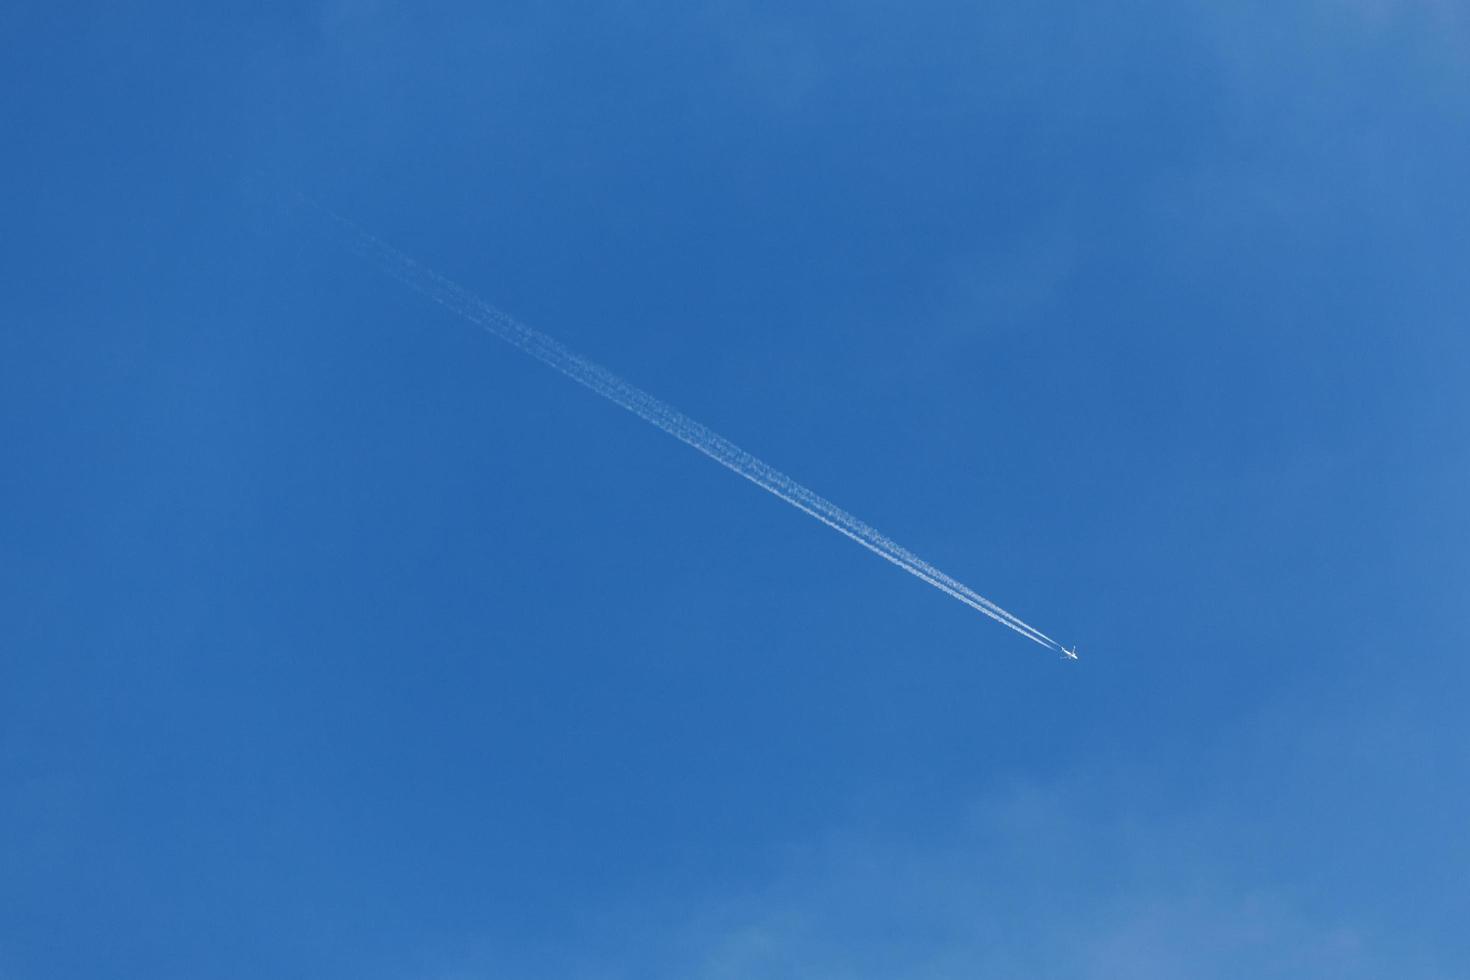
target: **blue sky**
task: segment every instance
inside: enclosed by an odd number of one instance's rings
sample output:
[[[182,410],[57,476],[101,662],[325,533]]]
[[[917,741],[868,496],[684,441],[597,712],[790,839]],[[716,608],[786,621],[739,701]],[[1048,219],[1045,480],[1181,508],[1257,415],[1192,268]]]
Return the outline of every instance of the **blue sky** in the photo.
[[[1452,977],[1470,972],[1467,695],[1470,447],[1470,14],[1436,0],[1198,4],[634,4],[514,6],[346,1],[303,4],[13,4],[0,14],[4,298],[0,353],[0,978],[340,976],[437,980],[489,977]],[[1083,654],[1063,664],[414,294],[337,245],[290,202],[305,192],[728,436]]]

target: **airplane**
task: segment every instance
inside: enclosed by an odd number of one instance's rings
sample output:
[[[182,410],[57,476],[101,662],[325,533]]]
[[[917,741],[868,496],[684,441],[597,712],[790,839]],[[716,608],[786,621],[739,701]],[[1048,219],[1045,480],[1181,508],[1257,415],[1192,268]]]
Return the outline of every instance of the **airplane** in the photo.
[[[1065,658],[1072,660],[1078,660],[1077,647],[1075,644],[1071,649],[1062,646],[1061,651]]]

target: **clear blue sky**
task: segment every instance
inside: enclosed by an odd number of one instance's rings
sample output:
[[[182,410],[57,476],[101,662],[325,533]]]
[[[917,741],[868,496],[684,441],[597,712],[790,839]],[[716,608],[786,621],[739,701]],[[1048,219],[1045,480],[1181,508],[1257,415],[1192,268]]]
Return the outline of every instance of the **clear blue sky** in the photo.
[[[441,2],[58,4],[21,1],[0,12],[0,269],[0,978],[469,978],[1448,977],[1470,975],[1470,745],[1462,720],[1470,679],[1470,13],[1438,0],[1290,0],[1268,3],[646,3],[512,6]],[[306,192],[732,438],[1084,654],[1062,663],[414,294],[333,243],[289,204]]]

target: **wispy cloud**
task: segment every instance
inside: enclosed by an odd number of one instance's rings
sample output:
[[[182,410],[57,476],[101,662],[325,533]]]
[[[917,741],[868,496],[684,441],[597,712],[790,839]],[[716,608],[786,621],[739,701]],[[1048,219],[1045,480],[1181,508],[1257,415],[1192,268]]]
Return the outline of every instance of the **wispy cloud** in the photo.
[[[1350,921],[1319,913],[1272,885],[1269,871],[1237,867],[1208,855],[1217,828],[1189,819],[1150,822],[1099,815],[1086,794],[1033,788],[1015,790],[978,808],[971,822],[941,843],[914,844],[872,833],[834,838],[793,861],[784,874],[746,896],[714,903],[691,921],[680,938],[685,957],[668,974],[710,980],[750,977],[951,978],[994,976],[1101,978],[1326,977],[1436,976],[1429,965],[1392,960]]]

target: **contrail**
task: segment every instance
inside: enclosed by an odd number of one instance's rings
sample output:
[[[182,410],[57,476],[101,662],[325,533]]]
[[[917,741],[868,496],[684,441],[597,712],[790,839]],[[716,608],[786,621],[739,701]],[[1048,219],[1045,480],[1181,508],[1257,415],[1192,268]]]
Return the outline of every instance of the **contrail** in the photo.
[[[599,365],[568,349],[555,339],[520,322],[340,216],[306,198],[305,203],[331,220],[353,249],[371,259],[400,282],[648,422],[909,573],[1034,642],[1062,653],[1061,644],[904,548],[874,528],[744,450],[717,433]]]

